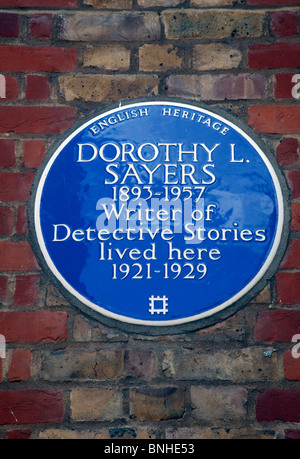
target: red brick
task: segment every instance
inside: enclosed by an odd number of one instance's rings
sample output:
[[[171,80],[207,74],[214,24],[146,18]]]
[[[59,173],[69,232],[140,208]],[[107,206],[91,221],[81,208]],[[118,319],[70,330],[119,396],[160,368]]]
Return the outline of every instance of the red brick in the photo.
[[[293,272],[289,273],[284,272],[280,273],[277,273],[276,279],[277,291],[277,300],[279,304],[287,304],[289,305],[300,304],[300,272]]]
[[[50,96],[50,89],[49,78],[48,76],[32,75],[28,75],[26,79],[26,99],[29,100],[47,100]]]
[[[288,170],[290,171],[286,171],[286,175],[288,184],[291,191],[291,195],[292,199],[296,199],[300,197],[300,170]]]
[[[291,229],[294,231],[300,231],[300,203],[292,203],[291,206]]]
[[[12,353],[9,369],[8,380],[11,381],[27,381],[31,376],[31,370],[32,354],[30,350],[24,349],[14,349]]]
[[[51,14],[35,14],[31,16],[30,21],[30,29],[31,35],[39,38],[43,40],[46,40],[51,38],[51,32],[53,24],[53,18]]]
[[[13,133],[44,134],[51,134],[62,133],[72,125],[76,119],[77,110],[73,107],[58,106],[54,107],[43,106],[39,107],[35,106],[0,106],[0,133],[15,132]]]
[[[47,7],[62,8],[77,7],[77,0],[0,0],[0,7],[2,8],[9,7],[13,8],[24,7]]]
[[[299,6],[299,0],[247,0],[247,4],[253,6],[290,6],[294,5]]]
[[[283,42],[278,43],[264,44],[255,44],[250,46],[248,54],[248,62],[250,68],[268,68],[272,69],[277,68],[296,68],[300,67],[300,42],[293,43]]]
[[[261,99],[265,97],[266,93],[266,79],[264,75],[252,74],[241,74],[237,75],[228,74],[218,75],[172,75],[167,78],[166,82],[167,92],[169,96],[178,97],[187,97],[193,94],[198,100],[220,100],[253,99]]]
[[[8,283],[9,279],[8,276],[0,275],[0,301],[7,301],[8,297]]]
[[[21,430],[13,430],[6,432],[6,439],[16,439],[23,440],[30,439],[31,434],[31,430],[25,429]]]
[[[14,166],[16,162],[15,149],[15,144],[13,140],[4,139],[0,139],[0,167],[10,167]]]
[[[287,389],[285,390],[273,388],[274,389],[269,389],[262,393],[258,394],[256,409],[256,418],[258,422],[273,422],[277,421],[294,422],[300,422],[300,389]]]
[[[18,242],[12,241],[0,241],[0,271],[35,271],[40,269],[35,257],[29,244],[27,241],[22,241]]]
[[[11,234],[13,233],[14,225],[14,210],[6,206],[2,206],[1,208],[0,206],[0,234]]]
[[[63,404],[61,391],[48,390],[42,389],[22,389],[24,390],[6,391],[0,391],[0,424],[12,424],[10,425],[19,424],[53,423],[62,422],[63,418]]]
[[[176,419],[183,416],[185,409],[185,394],[183,389],[171,387],[169,388],[164,388],[156,389],[152,388],[133,390],[130,391],[130,414],[140,420],[157,421],[169,419]]]
[[[300,269],[300,240],[298,239],[294,239],[289,242],[289,245],[285,255],[280,266],[280,269]]]
[[[284,373],[285,377],[287,380],[296,381],[300,381],[300,358],[297,358],[293,357],[292,352],[288,350],[284,352]],[[295,345],[296,344],[292,343],[291,346],[294,344]]]
[[[294,86],[296,84],[292,82],[292,77],[296,74],[294,73],[284,73],[282,74],[276,74],[275,76],[274,97],[276,99],[292,99],[293,97],[292,93],[292,89]]]
[[[41,140],[26,140],[23,144],[23,163],[26,167],[31,168],[37,168],[40,166],[41,162],[45,155],[45,142]]]
[[[62,312],[42,311],[29,311],[21,312],[0,312],[0,326],[1,334],[5,336],[7,343],[12,342],[30,342],[53,341],[60,341],[66,339],[67,335],[66,323],[67,321],[67,313]]]
[[[272,134],[300,134],[300,105],[257,105],[255,106],[249,106],[249,112],[248,123],[255,129],[260,132]]]
[[[298,34],[298,17],[297,12],[289,11],[276,11],[270,13],[271,19],[271,30],[274,36],[279,38],[286,37],[292,37]]]
[[[288,429],[284,431],[285,433],[285,439],[300,439],[300,430],[296,430]]]
[[[1,23],[0,32],[0,37],[14,38],[18,38],[19,36],[21,23],[20,16],[16,14],[12,13],[0,13],[0,25]]]
[[[5,100],[15,100],[19,98],[19,86],[18,82],[15,77],[9,76],[5,76],[6,84],[6,97],[2,99]]]
[[[2,172],[0,175],[0,200],[8,202],[19,201],[26,201],[30,195],[30,191],[34,175],[33,173],[6,172]]]
[[[299,144],[298,139],[294,138],[283,138],[281,142],[278,146],[276,151],[277,159],[278,163],[282,166],[285,166],[295,164],[298,162],[298,154]]]
[[[26,46],[4,45],[0,47],[0,71],[23,72],[30,72],[34,71],[47,72],[66,72],[74,70],[77,65],[77,52],[76,48],[41,47],[35,46]]]
[[[40,275],[21,275],[16,277],[15,288],[13,304],[19,306],[27,306],[36,304],[38,298]]]
[[[255,339],[258,341],[264,341],[271,342],[276,341],[281,342],[286,341],[290,342],[293,335],[300,333],[300,311],[288,310],[275,310],[271,311],[267,310],[268,311],[261,311],[258,316],[257,322],[255,328]]]
[[[17,213],[16,232],[19,234],[28,234],[28,227],[27,214],[27,210],[25,205],[20,205],[22,206],[18,206]]]

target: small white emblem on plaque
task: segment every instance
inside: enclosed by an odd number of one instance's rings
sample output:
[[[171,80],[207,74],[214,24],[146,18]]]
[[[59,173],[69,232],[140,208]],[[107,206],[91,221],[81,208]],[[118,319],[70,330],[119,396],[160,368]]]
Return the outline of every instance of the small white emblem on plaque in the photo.
[[[149,311],[151,314],[152,315],[157,314],[161,314],[161,313],[165,315],[168,313],[168,299],[165,295],[161,297],[152,295],[149,299],[149,304],[150,308]],[[156,308],[155,308],[156,304],[158,304],[162,307]]]

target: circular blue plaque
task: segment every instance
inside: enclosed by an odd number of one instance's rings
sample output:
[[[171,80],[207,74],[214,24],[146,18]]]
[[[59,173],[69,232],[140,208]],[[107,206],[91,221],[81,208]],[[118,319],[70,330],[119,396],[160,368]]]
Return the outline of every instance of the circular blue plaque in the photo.
[[[224,319],[251,300],[264,286],[280,262],[286,242],[286,189],[281,174],[271,156],[254,140],[255,134],[231,117],[194,104],[169,100],[165,101],[138,101],[106,111],[77,128],[50,153],[36,181],[33,196],[33,232],[40,261],[50,273],[69,300],[84,311],[108,324],[117,325],[124,329],[157,333],[197,329]]]

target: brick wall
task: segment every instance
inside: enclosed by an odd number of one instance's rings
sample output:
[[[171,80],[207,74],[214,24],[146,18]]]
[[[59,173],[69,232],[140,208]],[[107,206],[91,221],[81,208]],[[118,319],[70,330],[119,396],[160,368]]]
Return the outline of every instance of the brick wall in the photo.
[[[300,197],[299,174],[300,99],[293,99],[291,79],[300,69],[299,0],[0,0],[0,73],[5,76],[6,96],[0,100],[0,297],[0,332],[7,340],[6,358],[0,360],[0,438],[170,438],[300,438],[300,361],[292,353],[294,335],[300,333]],[[193,99],[221,107],[236,114],[255,129],[271,146],[287,178],[291,195],[291,215],[289,248],[277,274],[254,301],[232,317],[210,328],[178,336],[150,337],[129,334],[105,327],[76,311],[58,292],[38,265],[28,241],[26,206],[35,173],[49,145],[76,121],[93,115],[93,111],[106,102],[152,94]]]

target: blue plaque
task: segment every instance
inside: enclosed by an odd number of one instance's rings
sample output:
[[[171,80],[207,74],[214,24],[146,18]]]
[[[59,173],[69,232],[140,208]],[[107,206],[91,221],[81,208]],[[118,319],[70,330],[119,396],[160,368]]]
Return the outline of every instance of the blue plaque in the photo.
[[[32,201],[32,233],[39,260],[71,303],[102,322],[132,331],[156,333],[172,333],[204,327],[228,317],[256,296],[274,273],[284,252],[288,230],[286,185],[274,159],[258,141],[254,132],[229,115],[187,102],[160,101],[136,101],[110,109],[76,128],[50,152],[36,180]]]

